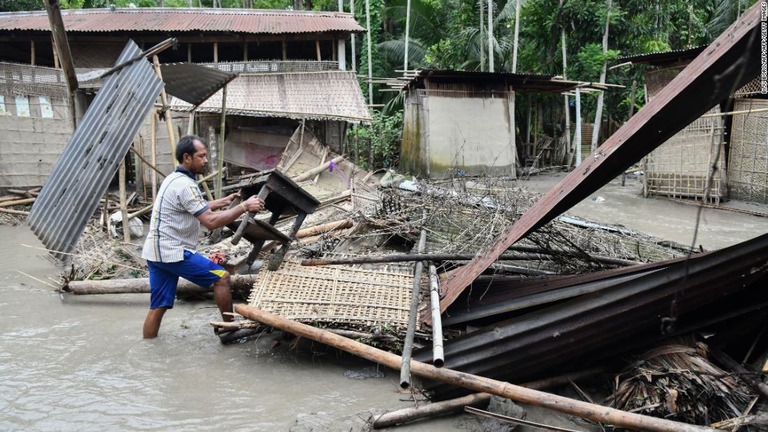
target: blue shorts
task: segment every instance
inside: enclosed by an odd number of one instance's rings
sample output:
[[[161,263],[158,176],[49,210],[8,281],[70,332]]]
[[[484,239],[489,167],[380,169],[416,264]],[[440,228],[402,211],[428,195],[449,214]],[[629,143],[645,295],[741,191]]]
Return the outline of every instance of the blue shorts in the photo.
[[[225,269],[207,258],[195,252],[184,250],[184,261],[168,263],[148,261],[150,290],[151,294],[150,303],[150,309],[163,308],[173,309],[177,289],[178,278],[182,277],[198,285],[206,288],[211,286],[227,273]]]

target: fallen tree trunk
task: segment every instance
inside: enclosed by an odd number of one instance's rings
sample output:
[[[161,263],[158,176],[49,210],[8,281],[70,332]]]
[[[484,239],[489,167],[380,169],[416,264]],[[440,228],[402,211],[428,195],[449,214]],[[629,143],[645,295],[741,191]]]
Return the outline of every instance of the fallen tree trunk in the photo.
[[[493,394],[519,402],[554,410],[599,422],[630,429],[665,432],[714,431],[714,429],[702,426],[692,425],[623,411],[526,388],[508,383],[445,368],[437,368],[427,364],[411,360],[411,372],[419,376],[442,381],[454,385],[481,392]],[[401,362],[400,356],[297,322],[284,319],[278,316],[247,305],[237,305],[234,310],[241,315],[269,326],[326,344],[397,370]]]
[[[96,280],[68,281],[61,290],[78,295],[124,294],[131,293],[149,293],[150,291],[148,278],[137,278],[133,279],[118,279]],[[231,276],[232,284],[232,289],[250,289],[255,281],[258,275],[235,275]],[[180,279],[177,288],[177,293],[189,294],[210,292],[212,290],[201,287],[185,279]]]

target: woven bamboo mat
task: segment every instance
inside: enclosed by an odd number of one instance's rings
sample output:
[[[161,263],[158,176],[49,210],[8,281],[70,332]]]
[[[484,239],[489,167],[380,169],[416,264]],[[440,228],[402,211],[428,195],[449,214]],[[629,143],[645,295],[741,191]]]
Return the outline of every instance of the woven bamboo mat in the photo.
[[[286,260],[277,271],[270,271],[264,268],[260,271],[249,298],[249,304],[262,310],[280,315],[284,318],[309,323],[342,324],[353,328],[387,326],[394,331],[403,331],[407,328],[412,289],[413,275],[407,268],[384,266],[374,269],[338,265],[310,267]]]

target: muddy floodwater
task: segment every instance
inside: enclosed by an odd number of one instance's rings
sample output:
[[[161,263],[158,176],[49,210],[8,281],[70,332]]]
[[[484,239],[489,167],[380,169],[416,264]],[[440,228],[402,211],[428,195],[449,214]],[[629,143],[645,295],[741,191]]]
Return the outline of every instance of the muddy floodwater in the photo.
[[[26,226],[0,226],[0,349],[0,430],[71,431],[96,430],[264,431],[359,430],[368,409],[383,411],[413,406],[408,395],[398,391],[399,372],[371,369],[371,363],[319,347],[294,350],[284,342],[275,348],[275,335],[267,334],[245,343],[222,346],[207,322],[220,318],[212,302],[179,302],[165,317],[159,339],[148,341],[141,339],[141,328],[148,304],[148,294],[97,296],[60,296],[51,285],[57,285],[62,270],[46,259],[40,243]],[[622,189],[615,181],[574,208],[572,214],[605,223],[617,223],[673,241],[691,244],[697,208],[657,199],[645,200],[639,197],[638,182]],[[697,243],[709,249],[723,247],[768,232],[768,219],[729,212],[705,210]],[[401,431],[444,431],[472,429],[465,415],[427,421],[395,429]],[[524,186],[543,192],[558,180],[557,176],[520,183]]]
[[[398,393],[399,374],[386,370],[371,370],[371,363],[326,349],[306,347],[297,352],[284,343],[275,349],[273,334],[241,344],[222,346],[207,322],[220,319],[212,302],[180,302],[166,314],[159,338],[149,341],[141,339],[141,328],[148,305],[148,294],[97,296],[61,296],[46,283],[55,284],[61,272],[36,248],[43,246],[25,225],[14,227],[0,225],[0,261],[4,270],[0,278],[0,430],[71,431],[97,430],[260,431],[317,430],[360,430],[361,419],[369,409],[388,410],[412,406],[407,394]],[[455,430],[453,418],[400,428],[406,431],[432,431]]]

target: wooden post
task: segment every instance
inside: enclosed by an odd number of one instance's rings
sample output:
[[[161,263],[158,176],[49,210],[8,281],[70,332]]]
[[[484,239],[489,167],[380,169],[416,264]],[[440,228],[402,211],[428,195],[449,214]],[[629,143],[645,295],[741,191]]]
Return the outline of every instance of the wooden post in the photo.
[[[36,62],[36,50],[35,41],[33,40],[31,41],[30,42],[30,61],[32,66],[35,66]]]
[[[510,399],[515,401],[549,409],[602,423],[606,423],[614,426],[638,430],[665,432],[687,432],[716,431],[710,427],[699,426],[627,412],[608,407],[572,399],[518,386],[513,384],[445,368],[437,368],[431,365],[411,360],[411,371],[418,376],[440,381],[453,385]],[[345,351],[396,370],[401,362],[401,358],[395,354],[387,352],[306,324],[288,320],[250,306],[240,304],[235,306],[235,310],[238,314],[271,327],[319,342]]]
[[[78,115],[85,112],[84,100],[80,100],[77,96],[78,84],[71,53],[60,9],[60,5],[58,0],[46,0],[44,1],[51,27],[55,49],[56,57],[60,60],[63,73],[67,83],[69,102],[71,113],[71,118],[73,129],[76,128],[79,119]]]
[[[219,173],[215,183],[215,196],[217,199],[222,197],[223,177],[224,152],[225,148],[226,128],[226,109],[227,89],[227,85],[225,85],[222,90],[222,97],[221,118],[219,140],[219,146],[217,158],[217,169]]]
[[[315,43],[316,51],[316,55],[317,61],[321,61],[322,59],[321,54],[321,50],[320,41],[318,40],[317,39]]]
[[[370,13],[370,0],[366,0],[365,4],[366,10],[366,17],[367,39],[367,50],[368,74],[367,78],[368,84],[368,95],[369,105],[373,105],[373,95],[372,72],[372,56],[371,58],[372,50],[371,32]]]
[[[165,119],[173,162],[173,166],[175,167],[179,164],[175,158],[175,141],[176,143],[175,135],[173,130],[172,117],[171,111],[169,106],[166,92],[164,88],[161,91],[162,109],[167,109],[165,112]],[[157,55],[153,55],[153,63],[156,74],[162,80],[162,75],[158,57]]]
[[[151,161],[151,165],[156,168],[157,165],[156,137],[156,121],[155,119],[156,115],[153,109],[150,115],[151,119],[150,124],[150,141]],[[157,173],[155,169],[151,173],[152,197],[153,201],[157,195]],[[171,159],[175,158],[175,156],[172,152]]]
[[[124,234],[124,239],[125,243],[130,243],[131,238],[130,237],[129,222],[128,218],[126,192],[126,169],[124,158],[119,167],[119,182],[120,204],[121,217]]]
[[[410,367],[413,344],[418,316],[418,308],[420,301],[420,295],[421,281],[423,270],[423,261],[417,261],[415,265],[409,319],[402,354],[400,384],[401,388],[406,389],[410,387]],[[426,230],[422,228],[417,249],[418,254],[423,254],[426,244]]]
[[[582,130],[581,114],[580,93],[580,89],[577,87],[575,90],[576,112],[576,124],[574,136],[574,142],[576,146],[576,159],[575,166],[581,165],[582,159]]]
[[[429,265],[430,289],[430,298],[432,318],[433,344],[433,365],[436,367],[442,367],[444,363],[443,337],[441,320],[440,305],[439,282],[435,265]]]

